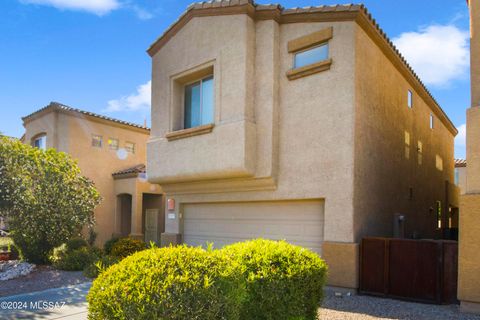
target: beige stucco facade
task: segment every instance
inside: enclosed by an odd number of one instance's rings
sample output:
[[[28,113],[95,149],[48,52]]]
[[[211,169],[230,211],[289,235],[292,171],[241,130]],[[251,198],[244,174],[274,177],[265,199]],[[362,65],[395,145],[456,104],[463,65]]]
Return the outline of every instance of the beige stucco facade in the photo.
[[[468,1],[470,11],[471,31],[471,40],[470,44],[471,54],[471,106],[467,111],[467,143],[466,190],[466,194],[461,196],[460,219],[459,248],[459,266],[458,289],[458,297],[461,302],[461,310],[480,314],[480,254],[480,228],[480,124],[480,11],[480,2],[477,0]]]
[[[25,135],[24,142],[28,144],[33,144],[33,140],[40,135],[46,134],[46,148],[53,148],[69,154],[77,161],[82,173],[93,181],[102,198],[101,202],[95,210],[97,241],[100,245],[117,233],[119,223],[116,219],[117,205],[117,195],[124,193],[130,194],[134,203],[132,207],[132,228],[130,234],[138,237],[142,237],[142,222],[141,198],[143,193],[162,194],[160,187],[138,179],[114,179],[112,173],[140,164],[145,163],[146,151],[146,142],[149,136],[149,130],[142,127],[84,112],[55,103],[51,103],[50,105],[24,118]],[[102,147],[92,146],[92,135],[102,136]],[[107,141],[112,138],[118,140],[118,150],[111,149]],[[135,152],[126,152],[125,147],[126,142],[135,144]],[[131,181],[128,185],[128,190],[124,190],[126,181]]]
[[[275,5],[255,6],[249,1],[200,3],[191,7],[149,50],[152,60],[152,131],[147,146],[148,181],[162,185],[167,197],[175,201],[175,207],[166,211],[164,242],[185,241],[191,245],[194,229],[201,230],[196,239],[222,243],[260,236],[278,239],[284,238],[298,244],[319,240],[303,236],[315,228],[321,228],[320,253],[330,266],[329,285],[350,288],[358,288],[359,242],[363,236],[392,236],[394,232],[394,213],[405,215],[405,236],[438,237],[442,235],[431,209],[439,200],[446,210],[458,202],[453,185],[453,140],[456,129],[417,78],[369,18],[364,8],[359,6],[345,6],[335,12],[320,6],[314,9],[285,10]],[[182,130],[184,84],[208,74],[214,77],[214,123],[208,127]],[[329,47],[329,61],[299,71],[293,68],[293,48],[326,35]],[[278,211],[278,220],[291,222],[296,235],[274,225],[279,222],[271,215],[272,209]],[[407,107],[407,90],[413,93],[414,108]],[[312,219],[312,202],[316,205],[319,219]],[[409,134],[408,158],[406,157],[405,132]],[[428,127],[431,113],[435,119],[435,128]],[[418,140],[422,142],[421,162],[417,148]],[[243,204],[245,215],[238,209]]]

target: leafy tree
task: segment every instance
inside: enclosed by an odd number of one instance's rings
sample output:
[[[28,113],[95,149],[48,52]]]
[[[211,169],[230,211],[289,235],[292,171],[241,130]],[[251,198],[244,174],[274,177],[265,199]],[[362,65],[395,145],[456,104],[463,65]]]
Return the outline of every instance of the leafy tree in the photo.
[[[49,255],[53,249],[71,238],[80,234],[82,228],[86,226],[92,228],[94,223],[93,210],[100,201],[100,196],[92,181],[82,175],[76,162],[67,154],[53,149],[41,150],[22,143],[18,140],[0,136],[0,216],[5,217],[8,222],[12,237],[23,258],[34,263],[47,263]]]

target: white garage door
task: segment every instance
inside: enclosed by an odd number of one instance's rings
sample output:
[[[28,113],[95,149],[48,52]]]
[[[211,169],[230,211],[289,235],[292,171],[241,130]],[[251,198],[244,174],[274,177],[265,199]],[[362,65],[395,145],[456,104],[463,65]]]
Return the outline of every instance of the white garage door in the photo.
[[[309,248],[320,254],[323,240],[324,212],[324,201],[313,201],[307,201],[228,203],[186,204],[183,208],[183,228],[184,242],[189,245],[197,246],[204,245],[208,242],[214,243],[214,247],[218,248],[231,243],[262,237],[268,239],[279,240],[284,239],[290,243]]]

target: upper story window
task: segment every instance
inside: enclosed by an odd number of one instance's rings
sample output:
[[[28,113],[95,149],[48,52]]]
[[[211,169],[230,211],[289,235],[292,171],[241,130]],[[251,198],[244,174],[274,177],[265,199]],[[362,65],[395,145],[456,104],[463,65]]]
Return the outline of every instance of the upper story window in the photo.
[[[97,147],[101,148],[103,144],[102,137],[101,135],[92,135],[92,145],[93,147]]]
[[[46,146],[47,138],[46,134],[41,134],[33,139],[33,141],[32,145],[37,148],[44,150],[46,150]]]
[[[109,148],[113,150],[118,150],[119,148],[119,140],[114,138],[109,138],[108,141]]]
[[[327,41],[319,46],[302,51],[295,54],[294,59],[294,68],[298,68],[313,64],[317,62],[320,62],[328,59],[329,55],[329,46]]]
[[[203,125],[214,123],[214,99],[213,84],[214,86],[213,76],[209,76],[185,86],[184,111],[184,129],[196,127]]]
[[[412,108],[413,106],[413,95],[412,91],[408,90],[407,97],[407,104],[409,108]]]
[[[430,129],[433,129],[434,127],[434,118],[433,114],[430,114]]]
[[[131,142],[125,142],[125,150],[130,153],[135,153],[135,143]]]

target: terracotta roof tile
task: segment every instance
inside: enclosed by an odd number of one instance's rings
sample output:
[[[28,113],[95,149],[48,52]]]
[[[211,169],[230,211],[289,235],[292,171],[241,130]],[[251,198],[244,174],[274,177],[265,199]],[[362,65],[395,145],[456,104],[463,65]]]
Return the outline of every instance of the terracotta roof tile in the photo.
[[[121,170],[116,172],[112,173],[112,176],[116,176],[134,174],[146,173],[146,168],[145,164],[138,164],[138,165]]]
[[[455,159],[455,167],[466,167],[467,163],[465,159]]]
[[[26,116],[21,119],[24,121],[28,120],[32,117],[49,108],[56,110],[60,110],[72,112],[90,116],[101,119],[125,125],[143,129],[150,130],[149,128],[141,125],[130,122],[117,119],[101,115],[91,112],[82,110],[75,108],[56,102],[50,102],[50,104]]]

